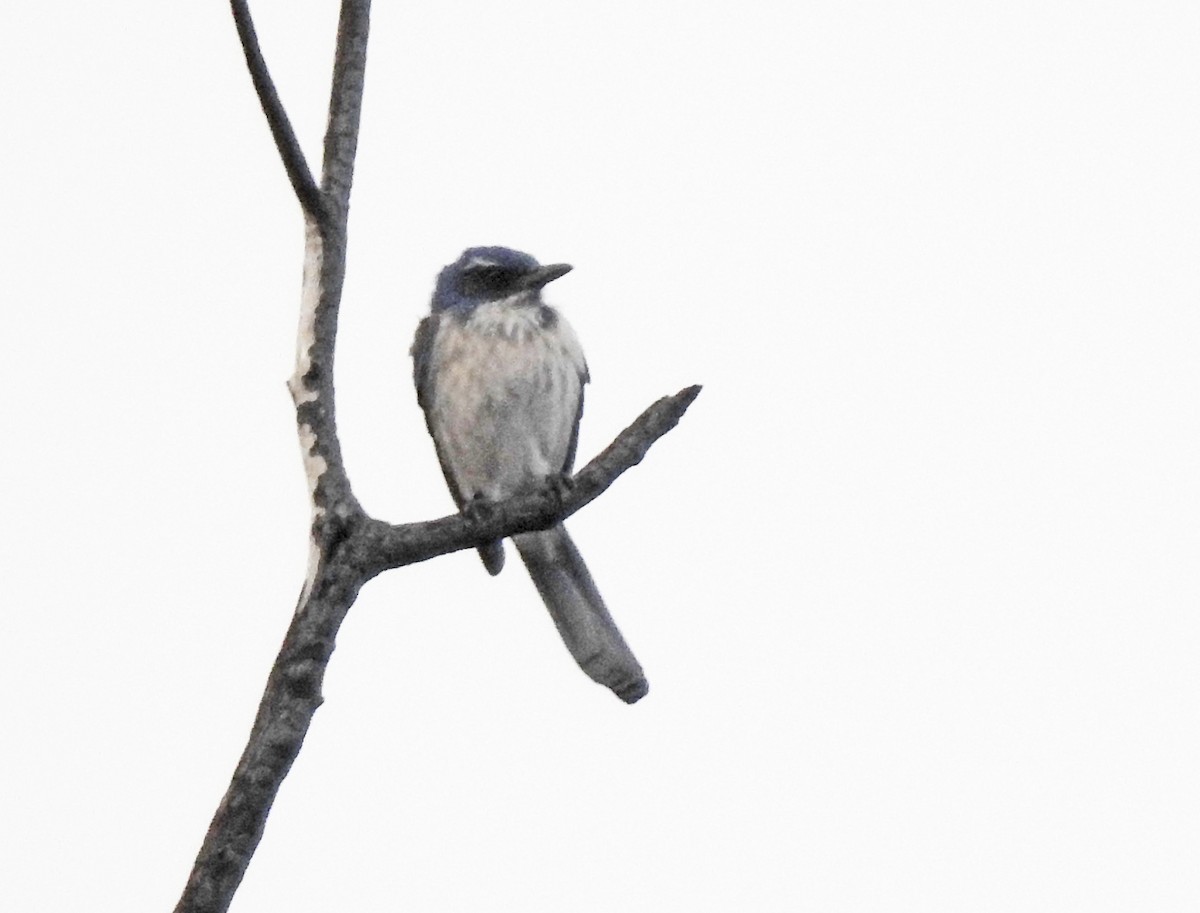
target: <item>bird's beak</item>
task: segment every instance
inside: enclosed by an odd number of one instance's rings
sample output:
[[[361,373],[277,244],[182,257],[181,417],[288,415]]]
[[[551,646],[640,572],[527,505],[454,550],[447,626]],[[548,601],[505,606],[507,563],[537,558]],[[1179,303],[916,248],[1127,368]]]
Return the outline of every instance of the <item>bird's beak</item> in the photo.
[[[524,275],[521,280],[521,286],[526,289],[540,289],[550,282],[568,273],[573,267],[568,264],[550,264],[538,268]]]

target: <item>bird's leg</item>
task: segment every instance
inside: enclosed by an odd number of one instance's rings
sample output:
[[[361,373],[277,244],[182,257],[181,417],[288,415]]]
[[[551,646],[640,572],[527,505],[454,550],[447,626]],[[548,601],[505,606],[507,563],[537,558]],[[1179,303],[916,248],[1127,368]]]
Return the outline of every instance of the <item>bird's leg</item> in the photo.
[[[546,491],[549,497],[553,498],[558,507],[561,508],[566,499],[574,489],[575,483],[571,474],[566,472],[548,474],[544,481]]]
[[[494,503],[481,492],[477,492],[472,498],[463,505],[461,512],[468,521],[474,524],[484,523],[493,517],[494,510]]]

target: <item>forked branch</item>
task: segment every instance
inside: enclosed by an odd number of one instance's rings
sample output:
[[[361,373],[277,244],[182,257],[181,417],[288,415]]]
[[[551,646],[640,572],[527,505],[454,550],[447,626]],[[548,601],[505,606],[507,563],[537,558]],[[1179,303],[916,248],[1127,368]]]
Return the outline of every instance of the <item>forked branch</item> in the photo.
[[[624,471],[640,462],[651,445],[677,423],[701,389],[695,385],[654,403],[600,455],[578,473],[565,496],[556,489],[497,502],[485,518],[472,520],[460,515],[396,526],[367,516],[355,499],[342,462],[334,411],[333,366],[338,313],[345,270],[346,228],[361,109],[369,23],[370,0],[342,0],[320,186],[315,183],[270,76],[257,41],[246,0],[231,0],[231,7],[250,73],[280,155],[306,219],[306,245],[296,368],[289,384],[295,404],[299,437],[311,494],[312,520],[309,569],[292,620],[268,680],[246,748],[208,830],[175,913],[221,913],[227,909],[260,840],[273,801],[302,744],[321,697],[322,680],[341,624],[365,582],[384,571],[515,534],[553,526],[597,497]]]

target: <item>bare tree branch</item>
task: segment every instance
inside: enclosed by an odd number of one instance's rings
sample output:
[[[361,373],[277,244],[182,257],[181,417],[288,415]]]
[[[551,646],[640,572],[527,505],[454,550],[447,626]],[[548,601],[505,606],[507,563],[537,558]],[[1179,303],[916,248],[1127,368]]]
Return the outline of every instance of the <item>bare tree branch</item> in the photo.
[[[262,836],[271,805],[298,752],[321,700],[322,681],[341,624],[363,585],[380,572],[520,533],[551,527],[599,496],[621,473],[640,462],[655,441],[675,426],[701,389],[695,385],[656,402],[576,476],[565,494],[555,486],[499,502],[482,518],[451,517],[396,526],[370,517],[358,505],[343,465],[335,422],[333,368],[338,312],[345,272],[348,211],[361,110],[369,21],[370,0],[342,0],[320,188],[315,185],[261,55],[245,0],[230,1],[253,81],[288,174],[305,214],[306,241],[296,365],[288,384],[295,404],[300,445],[311,492],[312,516],[309,569],[292,620],[268,680],[249,739],[203,843],[175,913],[223,913],[229,905]]]
[[[298,607],[271,672],[247,745],[207,833],[182,896],[175,909],[177,913],[222,913],[227,910],[261,838],[271,805],[300,748],[312,718],[322,701],[320,686],[337,631],[357,593],[357,587],[338,586],[334,581],[324,581],[319,593],[306,586],[305,604]]]
[[[233,16],[253,83],[291,184],[305,213],[314,216],[320,212],[323,206],[322,196],[315,182],[273,82],[262,54],[246,0],[231,0]]]
[[[176,913],[219,913],[226,910],[261,837],[273,800],[300,749],[312,719],[322,701],[321,686],[338,631],[362,585],[377,573],[522,532],[548,528],[594,500],[623,472],[640,462],[652,444],[675,426],[702,388],[694,385],[653,404],[607,448],[574,477],[572,489],[560,502],[549,485],[544,491],[496,502],[488,517],[476,523],[460,514],[428,522],[391,525],[359,513],[335,525],[338,532],[320,543],[317,573],[304,592],[271,672],[248,743],[212,823]]]
[[[328,128],[325,136],[323,169],[321,187],[343,212],[348,206],[357,147],[365,73],[369,22],[370,0],[346,0],[341,5],[330,102]]]
[[[324,164],[326,191],[316,186],[261,55],[245,0],[230,1],[251,76],[284,164],[305,215],[306,241],[296,368],[288,384],[295,402],[300,443],[313,504],[309,568],[293,619],[270,675],[247,745],[207,833],[175,913],[222,913],[227,909],[261,837],[271,805],[298,752],[321,698],[321,683],[337,632],[364,579],[355,562],[344,557],[350,530],[365,520],[345,475],[335,423],[333,391],[333,352],[345,264],[347,215],[365,66],[370,4],[365,0],[342,0],[326,146],[335,152]]]
[[[372,544],[364,559],[368,574],[415,563],[465,548],[475,547],[516,534],[544,529],[563,521],[598,497],[626,470],[640,463],[652,444],[674,427],[700,392],[701,386],[694,385],[652,404],[601,453],[573,477],[569,493],[560,498],[555,487],[547,486],[538,492],[514,497],[491,505],[485,518],[476,520],[459,514],[427,522],[395,525],[370,520]]]

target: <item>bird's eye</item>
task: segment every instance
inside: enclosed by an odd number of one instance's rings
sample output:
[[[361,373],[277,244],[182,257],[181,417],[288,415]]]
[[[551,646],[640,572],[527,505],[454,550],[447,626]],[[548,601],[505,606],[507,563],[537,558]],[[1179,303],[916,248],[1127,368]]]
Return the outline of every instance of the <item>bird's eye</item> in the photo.
[[[500,292],[510,287],[514,279],[514,275],[511,271],[500,266],[481,266],[470,270],[465,274],[464,279],[465,290],[470,294],[483,294]]]

